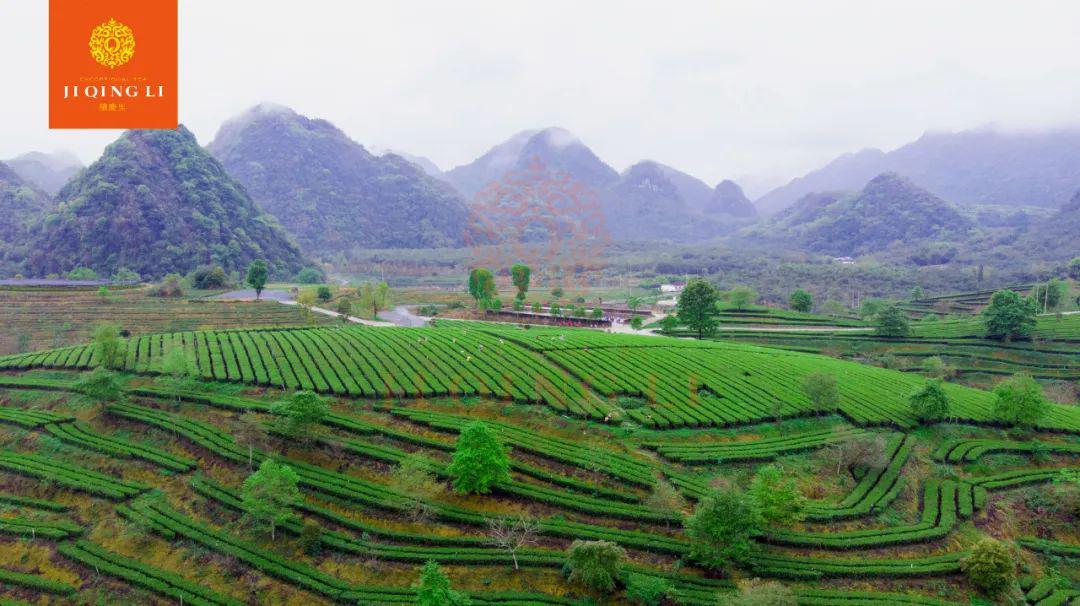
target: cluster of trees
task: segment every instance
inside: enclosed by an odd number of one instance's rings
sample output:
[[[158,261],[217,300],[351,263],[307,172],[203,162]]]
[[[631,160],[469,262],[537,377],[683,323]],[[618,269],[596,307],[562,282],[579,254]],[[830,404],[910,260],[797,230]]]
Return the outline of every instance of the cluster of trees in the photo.
[[[229,277],[222,266],[203,265],[198,267],[188,275],[188,280],[192,287],[201,290],[206,290],[227,288],[233,285],[236,281]]]
[[[762,534],[766,529],[792,523],[801,519],[805,500],[799,492],[792,477],[788,476],[775,464],[759,468],[748,489],[744,491],[732,486],[720,489],[700,500],[692,513],[685,521],[685,531],[690,541],[690,557],[705,567],[717,569],[747,562],[757,546],[752,539]]]
[[[64,276],[65,279],[76,281],[95,281],[100,279],[100,275],[91,268],[83,266],[78,266],[67,272]],[[113,282],[138,282],[142,279],[139,274],[125,267],[118,267],[108,279]]]
[[[720,324],[718,303],[725,300],[733,309],[743,309],[757,299],[757,293],[748,287],[737,287],[725,293],[720,292],[704,279],[692,279],[678,297],[676,316],[666,324],[661,323],[661,328],[669,332],[679,325],[686,326],[700,338],[714,335]],[[873,319],[876,335],[886,337],[905,337],[911,333],[910,321],[905,313],[895,305],[878,300],[864,304],[863,315]],[[813,296],[801,288],[790,295],[789,306],[794,311],[809,312],[813,309]],[[835,301],[835,305],[822,310],[832,315],[842,315],[846,310]]]
[[[467,285],[467,291],[474,300],[478,311],[488,310],[499,311],[503,310],[503,301],[497,297],[497,288],[494,274],[490,269],[481,267],[470,270]],[[531,280],[531,268],[521,263],[512,265],[509,272],[515,291],[512,307],[514,311],[524,311],[528,309],[537,314],[542,313],[544,307],[538,300],[530,304],[526,302]],[[604,313],[599,307],[593,307],[590,311],[584,304],[584,299],[579,298],[578,305],[571,304],[564,307],[554,300],[548,302],[548,311],[552,317],[565,317],[603,319]],[[564,297],[563,288],[556,287],[550,292],[555,299]]]
[[[754,548],[753,538],[768,528],[801,520],[804,501],[793,480],[776,465],[761,467],[746,490],[728,486],[701,500],[683,524],[692,544],[692,558],[709,568],[720,568],[745,562]],[[567,550],[564,572],[570,582],[596,595],[609,594],[624,585],[627,598],[638,604],[658,604],[674,595],[674,589],[668,580],[626,573],[626,550],[613,542],[576,540]],[[479,420],[461,430],[448,471],[454,491],[470,494],[488,494],[498,482],[510,479],[508,450],[489,426]],[[292,518],[295,505],[299,502],[298,477],[288,465],[268,458],[243,482],[241,493],[246,519],[259,531],[276,538],[276,528]],[[309,438],[329,408],[316,394],[300,392],[271,409],[278,419],[275,431],[296,439]],[[516,517],[500,517],[488,521],[488,542],[511,554],[517,567],[516,552],[536,542],[540,523],[523,514]],[[431,470],[431,462],[419,455],[403,460],[392,475],[394,487],[423,501],[430,499],[442,489]],[[447,576],[435,562],[426,563],[416,584],[418,605],[469,604],[465,593],[453,590]],[[664,511],[683,511],[686,502],[668,482],[660,481],[648,504]],[[761,588],[749,587],[743,593],[758,594]]]
[[[1051,406],[1041,385],[1029,375],[1020,373],[999,383],[994,390],[994,402],[991,414],[993,420],[1008,426],[1031,427],[1047,415]],[[951,416],[951,403],[941,378],[931,376],[922,386],[909,396],[908,402],[912,412],[921,423],[931,423],[948,420]]]

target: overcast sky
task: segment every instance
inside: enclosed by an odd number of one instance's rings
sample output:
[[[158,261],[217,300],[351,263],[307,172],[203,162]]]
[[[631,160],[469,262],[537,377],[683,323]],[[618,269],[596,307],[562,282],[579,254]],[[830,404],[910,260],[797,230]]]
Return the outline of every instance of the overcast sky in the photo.
[[[223,120],[263,100],[285,104],[306,115],[329,119],[362,144],[427,156],[444,169],[468,162],[516,131],[552,125],[568,128],[618,171],[645,157],[670,164],[712,183],[735,177],[751,185],[792,178],[844,152],[870,147],[893,149],[931,130],[957,130],[991,124],[1031,130],[1080,121],[1080,1],[838,1],[654,2],[583,0],[504,1],[180,0],[180,117],[205,145]],[[71,149],[89,163],[119,132],[47,130],[47,0],[0,0],[0,53],[5,57],[0,112],[0,159],[31,150]]]

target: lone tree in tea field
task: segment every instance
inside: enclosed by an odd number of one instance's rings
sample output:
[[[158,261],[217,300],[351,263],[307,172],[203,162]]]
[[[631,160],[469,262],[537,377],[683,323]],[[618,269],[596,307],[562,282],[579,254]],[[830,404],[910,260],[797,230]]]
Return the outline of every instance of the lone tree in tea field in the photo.
[[[1049,410],[1049,404],[1039,383],[1028,374],[1018,374],[996,385],[994,392],[996,397],[993,412],[994,419],[1013,425],[1031,426],[1043,418]]]
[[[719,324],[719,311],[717,307],[718,297],[717,291],[706,280],[696,279],[690,281],[679,296],[677,307],[678,320],[696,333],[699,339],[714,334]]]
[[[813,305],[812,295],[808,292],[802,289],[798,289],[791,295],[789,303],[791,309],[800,312],[811,312]]]
[[[517,292],[515,296],[517,300],[522,301],[526,298],[530,284],[531,274],[531,270],[529,266],[519,263],[512,266],[510,271],[511,275],[512,283],[517,290]]]
[[[388,310],[391,304],[391,294],[389,286],[386,282],[381,282],[375,286],[375,295],[373,312],[376,316],[379,310]]]
[[[294,515],[292,508],[300,499],[297,474],[289,467],[267,458],[255,472],[246,479],[241,488],[242,504],[245,512],[251,520],[269,530],[272,540],[276,538],[276,527],[292,519]]]
[[[430,559],[421,570],[419,580],[412,586],[416,591],[415,606],[468,606],[472,603],[468,596],[461,592],[452,589],[450,579],[441,569],[438,563]]]
[[[611,541],[591,541],[575,540],[570,546],[564,570],[568,575],[570,582],[579,584],[591,591],[602,593],[609,593],[614,590],[620,576],[623,563],[626,557],[625,549]]]
[[[823,412],[835,409],[839,404],[840,399],[836,377],[828,373],[816,372],[808,374],[804,378],[802,388],[814,410]]]
[[[758,292],[751,288],[746,286],[735,286],[728,294],[730,304],[737,310],[741,310],[756,302],[758,298]]]
[[[107,369],[115,369],[123,366],[124,348],[124,342],[120,335],[120,329],[117,325],[109,323],[101,323],[94,329],[93,338],[98,366]]]
[[[289,399],[275,403],[271,408],[271,412],[278,417],[277,429],[283,434],[291,438],[298,438],[306,442],[312,432],[312,428],[320,423],[330,411],[329,405],[324,398],[311,391],[297,391]]]
[[[468,284],[468,291],[471,297],[475,300],[477,309],[483,308],[494,296],[496,292],[496,288],[494,280],[494,276],[490,270],[486,268],[475,268],[469,273]]]
[[[361,287],[360,294],[360,305],[365,311],[369,311],[373,319],[377,318],[379,312],[389,309],[391,302],[390,288],[386,282],[381,282],[376,284],[368,282]]]
[[[751,538],[761,531],[762,519],[753,498],[747,494],[733,489],[725,489],[713,493],[700,500],[692,515],[685,520],[685,531],[690,540],[690,557],[708,568],[720,568],[747,561],[755,547]]]
[[[390,474],[390,486],[407,498],[406,514],[414,521],[426,521],[432,512],[429,501],[444,491],[444,484],[439,481],[432,470],[432,463],[421,453],[413,453],[403,458]]]
[[[1037,307],[1033,299],[1029,297],[1024,297],[1012,290],[996,291],[992,296],[989,304],[981,313],[988,337],[1008,341],[1014,338],[1030,336],[1036,327],[1037,321]]]
[[[261,299],[261,293],[264,289],[269,277],[268,267],[265,261],[261,260],[255,260],[248,266],[246,275],[245,282],[255,290],[257,299]]]
[[[480,421],[476,421],[465,427],[458,438],[452,460],[447,470],[452,478],[455,490],[464,493],[487,494],[494,484],[509,479],[509,457],[506,449],[488,425]]]
[[[910,335],[910,323],[906,314],[895,305],[887,305],[877,312],[874,319],[875,334],[879,336],[888,337],[904,337]]]
[[[511,556],[515,571],[519,569],[517,553],[520,549],[536,543],[536,538],[540,531],[540,522],[534,519],[520,514],[513,517],[502,516],[495,518],[486,519],[488,530],[487,536],[490,543],[496,547],[505,551]]]
[[[245,412],[240,416],[238,425],[236,429],[233,433],[234,439],[237,444],[247,449],[248,453],[248,468],[250,472],[253,465],[253,455],[255,450],[264,446],[268,441],[268,437],[266,428],[261,421],[258,415],[251,412]]]
[[[934,422],[948,418],[950,411],[950,402],[940,379],[930,379],[923,386],[909,397],[909,405],[912,412],[921,423]]]
[[[351,299],[344,297],[342,297],[338,302],[336,306],[336,311],[343,320],[347,321],[348,317],[353,314],[353,305]]]
[[[839,476],[843,469],[853,470],[859,467],[876,470],[885,468],[889,461],[886,437],[882,434],[877,432],[869,434],[861,434],[826,445],[822,452],[823,457],[828,461],[835,461],[836,465],[835,473]]]

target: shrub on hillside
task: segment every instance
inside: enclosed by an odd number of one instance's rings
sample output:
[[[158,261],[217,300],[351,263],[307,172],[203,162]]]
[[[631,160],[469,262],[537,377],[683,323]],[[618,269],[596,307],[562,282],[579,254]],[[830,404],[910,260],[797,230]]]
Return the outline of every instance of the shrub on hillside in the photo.
[[[819,372],[807,374],[803,381],[803,391],[809,400],[814,410],[825,412],[835,409],[839,404],[840,398],[836,378],[831,374]]]
[[[677,593],[671,581],[664,578],[640,574],[630,574],[627,579],[625,592],[628,600],[637,606],[661,606],[667,603],[676,603]]]
[[[944,390],[940,379],[933,379],[928,381],[917,391],[909,397],[909,405],[912,412],[920,422],[932,422],[942,420],[948,417],[950,413],[950,403],[947,395]]]
[[[943,359],[939,356],[932,356],[923,360],[922,365],[923,374],[929,378],[934,379],[943,379],[947,377],[949,373],[949,369]]]
[[[224,270],[221,266],[216,266],[204,265],[197,268],[190,273],[188,277],[190,283],[193,288],[201,290],[220,289],[230,287],[230,281]]]
[[[1028,426],[1032,425],[1044,417],[1049,410],[1049,404],[1044,395],[1040,384],[1029,375],[1021,373],[999,383],[994,390],[996,398],[993,410],[994,418],[1011,425]]]
[[[102,404],[119,401],[125,397],[123,386],[116,374],[104,367],[97,367],[92,372],[83,374],[73,387],[77,392],[81,393],[95,403]]]
[[[961,568],[967,575],[970,581],[989,595],[994,596],[999,595],[1012,585],[1015,580],[1015,573],[1016,565],[1012,556],[1007,547],[994,539],[986,538],[975,544],[968,556],[961,561]]]
[[[324,277],[322,271],[313,267],[308,267],[300,270],[296,275],[295,279],[298,284],[318,284],[324,282]]]
[[[778,581],[754,578],[749,580],[739,581],[738,586],[738,594],[734,596],[721,594],[718,598],[717,606],[797,606],[798,602],[792,590]]]
[[[132,282],[132,283],[141,281],[141,276],[136,272],[124,267],[121,267],[116,270],[111,278],[112,281],[117,282]]]
[[[66,277],[68,280],[89,281],[98,280],[98,275],[93,269],[86,267],[76,267],[67,273]]]
[[[151,293],[153,296],[177,298],[183,296],[183,291],[180,276],[176,274],[167,274],[159,284]]]
[[[118,325],[110,323],[102,323],[95,327],[93,338],[97,363],[99,367],[111,369],[123,367],[125,343],[121,338],[121,331]]]
[[[791,523],[802,519],[805,500],[798,490],[794,477],[784,474],[778,465],[767,465],[758,470],[750,485],[749,494],[754,501],[755,507],[764,524],[770,527]]]
[[[792,294],[790,298],[789,304],[792,310],[802,312],[810,312],[813,306],[812,295],[805,290],[799,289]]]
[[[910,332],[910,324],[907,315],[896,306],[890,305],[880,310],[874,317],[875,335],[887,337],[902,337],[907,336]]]
[[[748,560],[754,547],[751,537],[760,532],[762,520],[753,500],[749,495],[733,490],[720,490],[700,500],[692,515],[685,520],[685,531],[690,540],[690,557],[708,568],[719,568]]]

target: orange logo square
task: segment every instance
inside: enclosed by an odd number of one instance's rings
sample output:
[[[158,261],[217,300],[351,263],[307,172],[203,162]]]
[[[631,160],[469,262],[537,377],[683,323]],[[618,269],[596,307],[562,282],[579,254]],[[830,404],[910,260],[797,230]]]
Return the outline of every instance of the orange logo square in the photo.
[[[177,56],[178,0],[49,0],[49,128],[174,128],[178,126]]]

